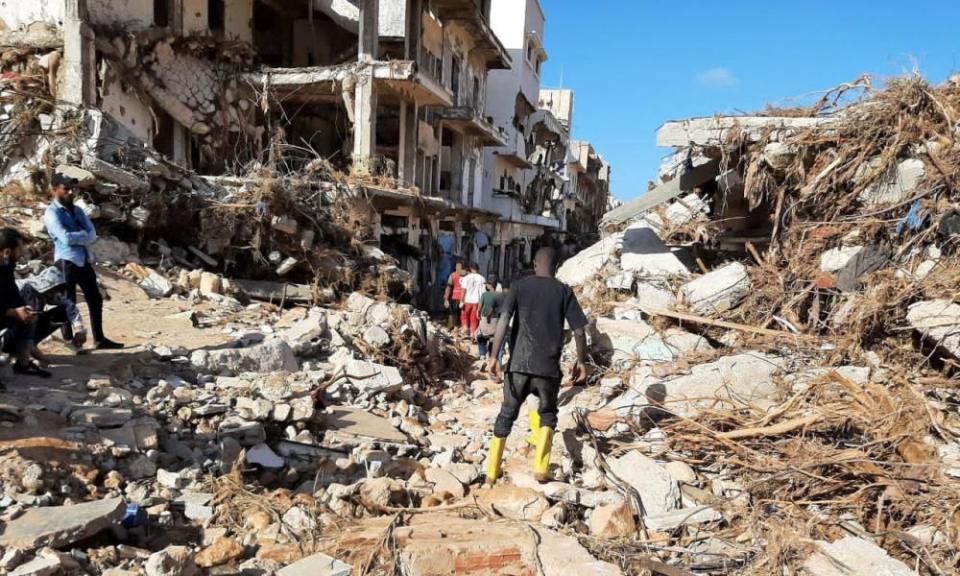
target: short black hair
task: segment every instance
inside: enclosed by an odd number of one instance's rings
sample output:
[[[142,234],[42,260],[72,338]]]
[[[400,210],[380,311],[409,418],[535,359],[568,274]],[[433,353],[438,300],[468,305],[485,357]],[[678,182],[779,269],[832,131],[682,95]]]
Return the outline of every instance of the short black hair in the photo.
[[[0,250],[11,249],[18,248],[23,242],[23,237],[21,233],[15,229],[7,227],[0,229]]]
[[[479,265],[476,263],[471,263],[469,266],[470,271],[479,272]]]
[[[67,188],[75,188],[79,183],[78,179],[56,171],[51,178],[51,186],[54,187],[63,186]]]
[[[558,264],[558,253],[552,246],[544,246],[538,250],[535,256],[535,263],[541,263],[549,268],[549,270],[555,270]]]

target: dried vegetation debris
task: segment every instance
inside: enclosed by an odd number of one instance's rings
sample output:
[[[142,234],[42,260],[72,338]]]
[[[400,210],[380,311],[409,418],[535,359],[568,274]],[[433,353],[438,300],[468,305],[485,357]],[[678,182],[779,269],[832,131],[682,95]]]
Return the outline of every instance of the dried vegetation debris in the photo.
[[[598,319],[591,335],[600,387],[606,390],[607,403],[590,406],[585,422],[613,449],[642,449],[665,465],[685,462],[694,473],[681,483],[685,507],[710,506],[722,513],[722,519],[650,534],[606,549],[609,559],[650,552],[696,573],[802,574],[948,574],[957,570],[959,485],[956,470],[960,418],[956,402],[958,307],[957,294],[960,148],[955,142],[960,114],[960,83],[955,78],[938,87],[914,76],[893,80],[877,91],[864,78],[831,92],[814,106],[800,110],[767,110],[775,128],[762,130],[763,116],[750,117],[749,129],[737,130],[737,117],[717,119],[725,138],[680,150],[678,157],[718,159],[717,177],[608,231],[606,240],[565,263],[563,272]],[[687,274],[657,274],[658,260],[671,252],[688,268]],[[831,120],[788,131],[789,119],[824,117]],[[693,164],[680,162],[666,178],[679,178]],[[627,239],[638,230],[655,230],[638,242]],[[692,346],[697,339],[707,344],[707,353]],[[677,340],[677,330],[695,337]]]

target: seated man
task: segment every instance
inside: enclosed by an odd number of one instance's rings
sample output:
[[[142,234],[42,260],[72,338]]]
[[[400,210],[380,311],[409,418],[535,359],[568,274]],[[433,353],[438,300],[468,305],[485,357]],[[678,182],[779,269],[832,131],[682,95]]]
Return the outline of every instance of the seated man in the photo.
[[[46,363],[47,359],[36,346],[58,329],[69,323],[73,336],[70,344],[74,351],[79,353],[86,339],[86,334],[79,309],[66,294],[66,280],[60,270],[55,267],[49,267],[37,275],[17,282],[21,295],[27,306],[38,312],[37,319],[27,336],[23,346],[29,350],[30,356],[42,363]]]
[[[15,280],[15,266],[20,254],[23,241],[19,232],[11,228],[2,228],[0,232],[0,315],[0,330],[4,331],[2,342],[3,353],[15,355],[16,359],[14,370],[19,373],[29,370],[30,362],[29,349],[24,349],[25,335],[29,332],[36,321],[37,315],[24,301]]]

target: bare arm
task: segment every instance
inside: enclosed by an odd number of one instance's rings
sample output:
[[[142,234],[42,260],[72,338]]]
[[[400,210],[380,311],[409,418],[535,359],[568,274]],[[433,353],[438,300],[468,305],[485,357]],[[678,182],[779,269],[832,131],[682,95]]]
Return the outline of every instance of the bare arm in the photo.
[[[509,314],[501,314],[496,329],[491,352],[491,358],[495,359],[499,357],[511,319]]]
[[[576,346],[577,359],[577,363],[581,364],[585,364],[586,358],[586,338],[584,329],[581,328],[574,331],[573,333]]]

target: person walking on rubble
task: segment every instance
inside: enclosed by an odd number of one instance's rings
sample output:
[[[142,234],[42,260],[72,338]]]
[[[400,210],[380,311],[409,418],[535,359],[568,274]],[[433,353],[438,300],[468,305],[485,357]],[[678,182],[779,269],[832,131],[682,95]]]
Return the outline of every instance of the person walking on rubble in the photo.
[[[586,348],[585,328],[587,320],[575,295],[570,287],[556,279],[557,253],[553,247],[544,247],[537,251],[534,260],[534,275],[515,281],[504,301],[488,362],[489,370],[497,378],[502,371],[498,357],[513,319],[510,341],[510,354],[503,383],[503,400],[495,425],[486,474],[486,483],[493,484],[502,475],[501,462],[507,438],[526,398],[532,394],[539,398],[539,408],[530,413],[531,436],[527,441],[535,446],[534,475],[538,482],[549,481],[549,464],[554,432],[557,425],[558,399],[562,376],[560,362],[566,323],[573,332],[577,353],[573,376],[574,383],[582,383],[587,375],[585,360]]]
[[[469,338],[475,338],[479,324],[480,316],[480,301],[483,294],[486,283],[485,279],[479,272],[479,267],[475,262],[469,265],[469,273],[461,279],[461,286],[463,290],[462,314],[461,323],[462,327],[466,330]]]
[[[487,364],[492,341],[495,335],[501,310],[503,303],[504,293],[495,289],[494,281],[487,281],[486,290],[480,298],[479,324],[476,335],[479,357],[483,363],[482,372],[486,372],[488,368]],[[502,357],[502,349],[498,362]]]
[[[461,311],[461,302],[463,298],[463,289],[461,285],[461,281],[465,273],[463,265],[461,261],[457,260],[455,264],[455,270],[448,276],[444,297],[444,305],[449,314],[448,319],[448,329],[452,330],[460,325]]]
[[[44,214],[44,225],[54,244],[54,255],[55,265],[62,273],[66,284],[65,289],[67,297],[76,304],[77,285],[81,288],[88,308],[94,347],[100,350],[122,349],[123,345],[107,338],[103,331],[103,300],[100,292],[94,267],[94,259],[88,247],[98,238],[94,226],[82,209],[74,205],[74,192],[79,180],[57,171],[51,179],[51,193],[54,198]],[[61,331],[65,340],[74,340],[72,326],[65,325]]]

